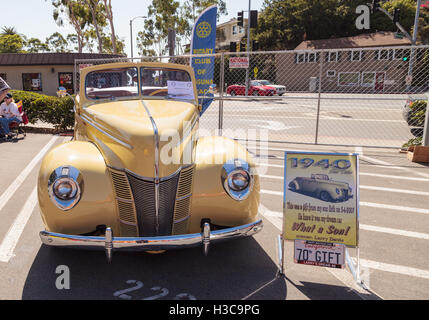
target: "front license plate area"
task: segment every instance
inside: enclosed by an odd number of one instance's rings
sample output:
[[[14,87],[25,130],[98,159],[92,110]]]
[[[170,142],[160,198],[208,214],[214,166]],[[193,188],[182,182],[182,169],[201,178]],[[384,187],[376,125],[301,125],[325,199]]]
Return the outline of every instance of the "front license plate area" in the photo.
[[[311,241],[301,240],[294,240],[294,259],[295,263],[302,264],[326,267],[335,268],[344,268],[345,264],[345,245],[341,244],[328,243]]]

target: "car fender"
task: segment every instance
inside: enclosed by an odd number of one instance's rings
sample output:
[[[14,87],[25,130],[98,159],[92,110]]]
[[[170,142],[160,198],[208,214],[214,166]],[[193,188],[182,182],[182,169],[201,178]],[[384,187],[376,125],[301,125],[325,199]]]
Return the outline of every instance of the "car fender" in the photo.
[[[47,231],[68,234],[85,234],[94,231],[97,225],[104,225],[109,226],[114,230],[119,230],[117,219],[113,185],[105,162],[101,154],[95,145],[90,142],[80,141],[73,141],[61,144],[49,151],[43,159],[39,172],[37,190],[41,216]],[[48,188],[48,181],[51,174],[54,170],[61,166],[72,166],[79,170],[83,178],[83,188],[80,201],[71,209],[64,211],[57,207],[50,198]]]
[[[197,143],[196,156],[196,166],[194,180],[193,194],[191,208],[191,215],[189,227],[189,232],[200,232],[201,219],[210,219],[211,223],[222,226],[236,226],[254,222],[257,216],[259,205],[259,176],[256,174],[255,165],[250,155],[244,147],[239,144],[234,140],[218,136],[200,138]],[[228,160],[239,159],[247,161],[249,163],[253,176],[253,186],[248,197],[240,201],[235,200],[228,195],[223,186],[221,176],[224,165]]]

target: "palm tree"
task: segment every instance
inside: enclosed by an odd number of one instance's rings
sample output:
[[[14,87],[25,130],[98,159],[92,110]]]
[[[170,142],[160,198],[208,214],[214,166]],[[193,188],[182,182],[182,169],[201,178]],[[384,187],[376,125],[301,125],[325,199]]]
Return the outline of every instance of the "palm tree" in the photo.
[[[15,28],[16,27],[9,27],[5,26],[2,28],[2,32],[0,34],[1,36],[10,35],[14,35],[18,34]]]

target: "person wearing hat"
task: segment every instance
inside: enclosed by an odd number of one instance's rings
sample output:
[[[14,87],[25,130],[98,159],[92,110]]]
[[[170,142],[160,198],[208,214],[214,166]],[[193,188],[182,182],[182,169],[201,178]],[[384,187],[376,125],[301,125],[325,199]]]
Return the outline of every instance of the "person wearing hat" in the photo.
[[[2,101],[8,92],[9,92],[10,88],[8,84],[0,77],[0,101]]]
[[[4,101],[0,106],[0,135],[6,135],[7,138],[11,138],[17,134],[10,132],[9,127],[9,123],[14,122],[22,123],[22,118],[18,109],[17,105],[14,103],[12,95],[9,93],[7,93],[4,99]]]

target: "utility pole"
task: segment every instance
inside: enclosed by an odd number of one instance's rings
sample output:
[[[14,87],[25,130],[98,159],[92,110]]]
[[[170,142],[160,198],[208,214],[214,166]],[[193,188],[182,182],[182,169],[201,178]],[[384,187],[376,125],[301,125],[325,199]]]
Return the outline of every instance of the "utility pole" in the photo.
[[[248,14],[247,29],[247,57],[249,61],[249,66],[246,70],[246,82],[245,95],[248,96],[249,84],[249,77],[250,59],[249,53],[250,45],[250,23],[251,5],[251,0],[249,0]]]
[[[420,9],[421,4],[421,0],[418,0],[417,2],[416,15],[415,13],[414,27],[412,41],[412,46],[415,46],[416,44],[417,37],[418,33],[418,24]],[[412,77],[414,64],[415,58],[415,48],[411,48],[410,59],[408,71],[408,76]],[[409,90],[411,86],[411,82],[407,87]]]

